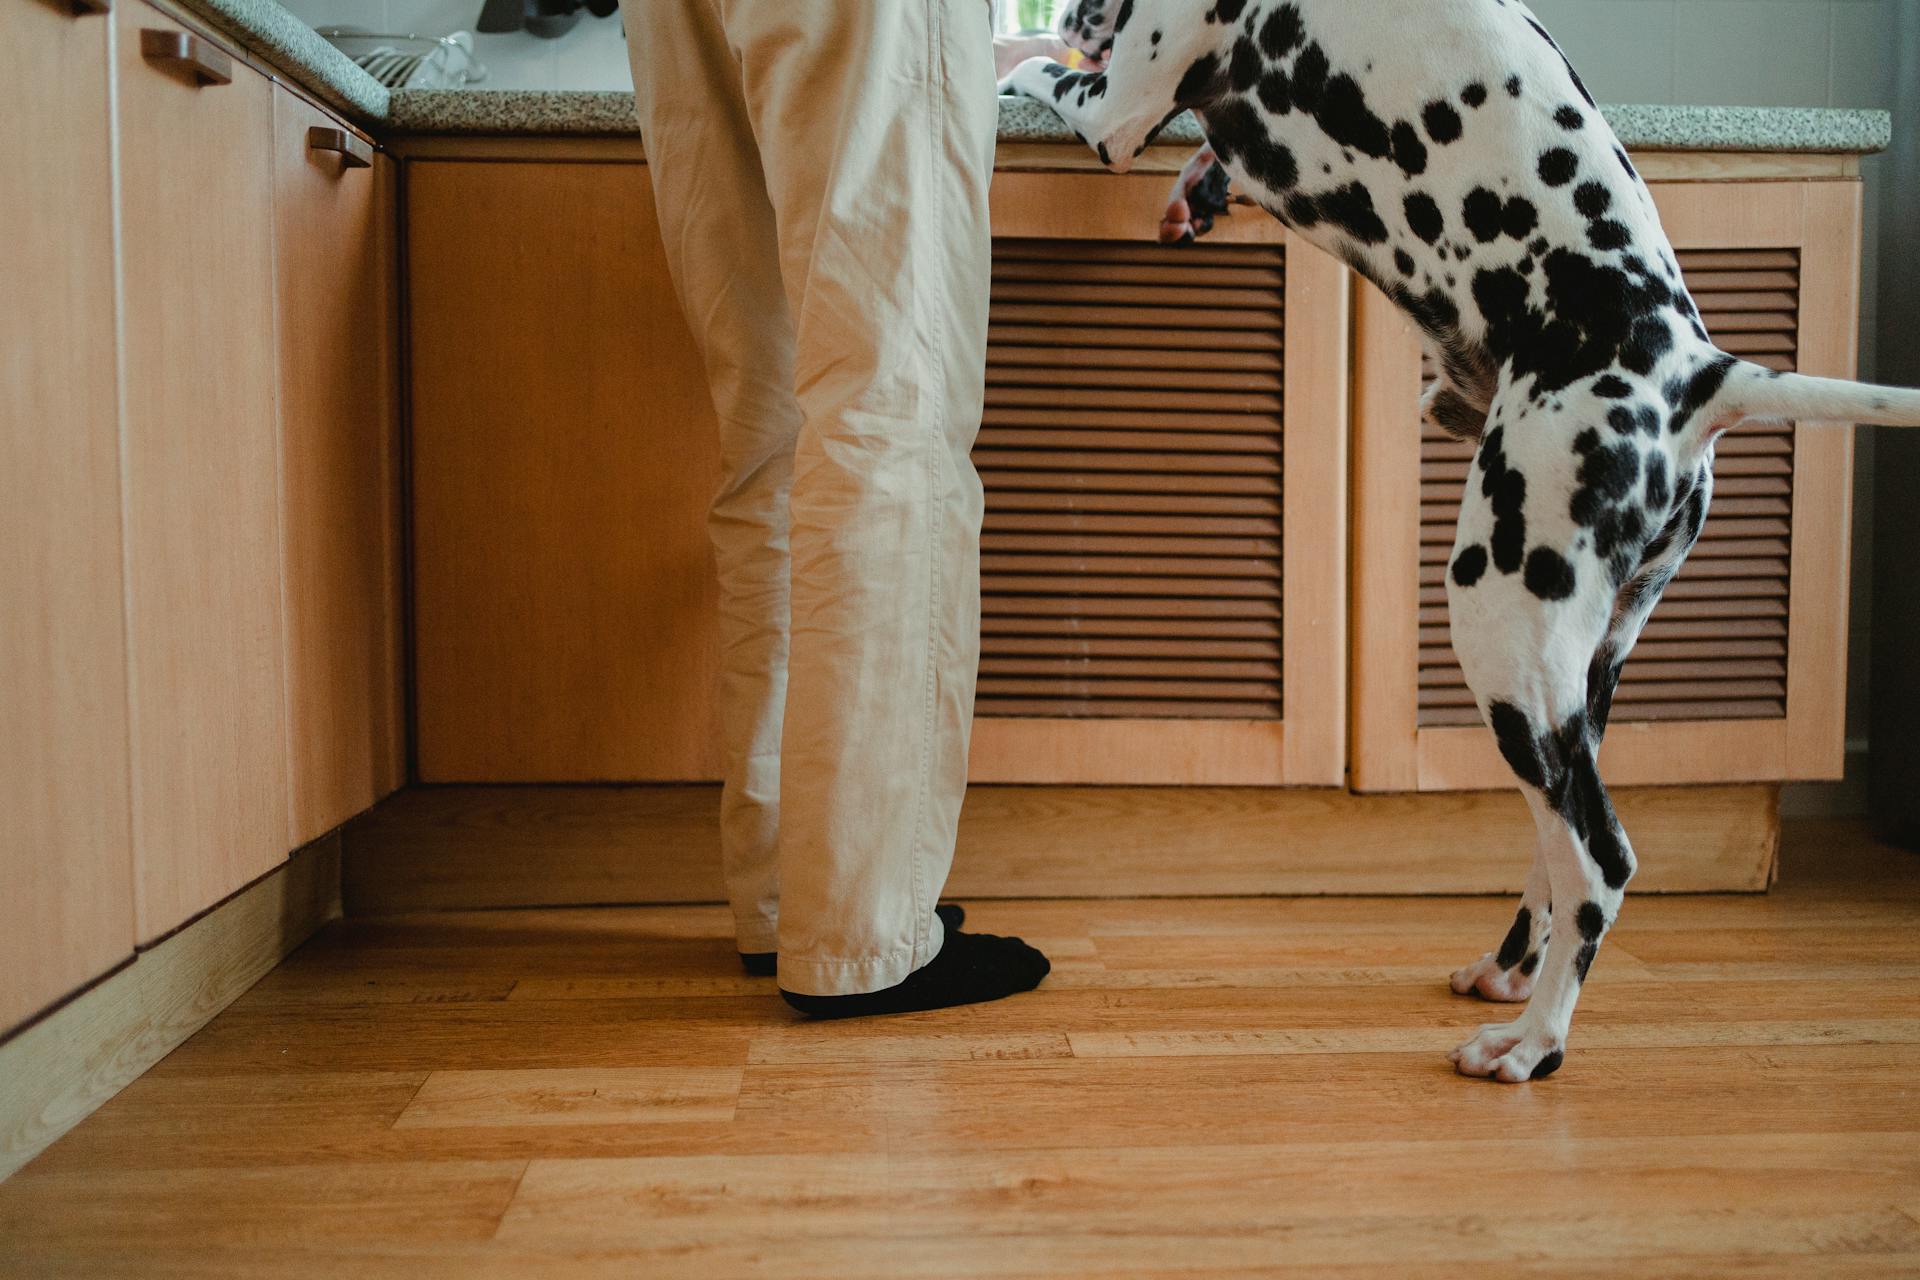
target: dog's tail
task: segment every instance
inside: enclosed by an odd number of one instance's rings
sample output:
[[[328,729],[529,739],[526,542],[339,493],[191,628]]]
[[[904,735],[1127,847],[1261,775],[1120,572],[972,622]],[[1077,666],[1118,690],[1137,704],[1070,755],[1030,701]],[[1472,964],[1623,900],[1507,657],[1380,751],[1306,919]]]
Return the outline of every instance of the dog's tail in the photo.
[[[1711,379],[1717,369],[1720,379],[1718,387],[1696,401],[1700,418],[1718,427],[1758,421],[1795,421],[1897,426],[1920,426],[1920,391],[1850,381],[1777,372],[1750,362],[1725,356],[1695,377]]]

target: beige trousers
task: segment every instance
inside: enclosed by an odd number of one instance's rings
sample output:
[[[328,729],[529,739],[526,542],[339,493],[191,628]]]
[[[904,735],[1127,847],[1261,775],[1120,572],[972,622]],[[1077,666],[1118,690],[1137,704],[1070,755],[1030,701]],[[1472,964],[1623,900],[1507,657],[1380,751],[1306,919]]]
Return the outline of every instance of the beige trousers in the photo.
[[[978,654],[981,485],[969,458],[981,415],[990,250],[987,202],[997,111],[987,6],[979,0],[639,0],[624,7],[640,120],[675,290],[704,359],[720,428],[724,477],[710,519],[720,578],[725,764],[722,840],[741,951],[779,950],[779,983],[789,991],[826,996],[893,986],[939,953],[944,934],[932,911],[950,868],[965,775]]]

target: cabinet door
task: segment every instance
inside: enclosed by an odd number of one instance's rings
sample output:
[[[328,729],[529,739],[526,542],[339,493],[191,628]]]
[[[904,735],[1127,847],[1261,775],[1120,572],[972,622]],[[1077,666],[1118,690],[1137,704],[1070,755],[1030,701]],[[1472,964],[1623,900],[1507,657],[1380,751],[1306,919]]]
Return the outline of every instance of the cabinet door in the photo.
[[[123,0],[116,13],[122,217],[124,412],[135,797],[134,822],[140,936],[150,940],[276,865],[289,850],[281,636],[281,551],[278,525],[271,241],[271,102],[269,81],[234,61],[228,83],[200,83],[143,55],[142,30],[182,31],[148,6]]]
[[[0,278],[7,286],[0,312],[0,727],[0,1031],[103,972],[132,951],[133,930],[113,307],[107,18],[72,15],[63,5],[11,4],[0,51]]]
[[[1154,242],[1167,177],[1003,172],[992,188],[995,242],[984,420],[973,456],[987,495],[982,547],[982,649],[970,774],[978,782],[1207,785],[1339,785],[1344,767],[1346,337],[1348,292],[1345,268],[1259,212],[1224,219],[1205,245],[1169,249]]]
[[[311,841],[398,787],[404,766],[401,726],[396,446],[392,306],[392,177],[389,159],[379,154],[369,168],[350,164],[337,152],[310,146],[309,129],[339,130],[339,123],[284,90],[275,89],[273,171],[288,728],[291,845]]]
[[[1761,782],[1838,777],[1842,766],[1852,433],[1828,426],[1744,427],[1723,436],[1716,450],[1714,502],[1700,541],[1662,599],[1623,673],[1600,761],[1610,783],[1621,784]],[[1506,788],[1512,779],[1480,717],[1450,647],[1443,575],[1472,450],[1418,422],[1421,358],[1411,325],[1370,287],[1363,287],[1359,306],[1356,429],[1354,783],[1362,791]],[[1724,350],[1778,369],[1841,377],[1853,376],[1860,222],[1858,182],[1652,183],[1653,194],[1707,328]]]
[[[423,781],[649,781],[713,779],[718,767],[714,705],[717,593],[704,513],[718,482],[718,438],[700,361],[671,289],[644,164],[417,162],[407,170],[415,638],[419,772]]]

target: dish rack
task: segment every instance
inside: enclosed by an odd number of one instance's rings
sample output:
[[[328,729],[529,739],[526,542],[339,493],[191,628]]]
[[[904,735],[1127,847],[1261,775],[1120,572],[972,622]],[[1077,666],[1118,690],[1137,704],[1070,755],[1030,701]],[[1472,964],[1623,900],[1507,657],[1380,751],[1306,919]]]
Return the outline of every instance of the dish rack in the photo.
[[[369,32],[355,27],[331,26],[318,28],[318,33],[338,48],[375,79],[388,88],[456,88],[483,81],[489,73],[474,53],[472,32],[462,31],[441,37],[410,34]]]

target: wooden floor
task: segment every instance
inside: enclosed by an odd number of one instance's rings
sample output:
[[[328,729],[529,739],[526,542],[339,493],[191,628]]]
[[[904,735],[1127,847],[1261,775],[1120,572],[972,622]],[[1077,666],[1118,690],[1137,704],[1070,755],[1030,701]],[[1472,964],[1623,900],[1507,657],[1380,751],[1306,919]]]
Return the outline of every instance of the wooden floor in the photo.
[[[1550,1081],[1510,1087],[1456,1078],[1443,1054],[1494,1009],[1447,994],[1445,972],[1498,940],[1512,907],[1499,899],[1199,900],[984,903],[978,926],[1024,934],[1052,953],[1056,971],[1040,992],[1001,1004],[865,1023],[807,1025],[734,964],[723,912],[701,907],[423,915],[333,925],[176,1052],[0,1188],[0,1273],[8,1276],[617,1277],[1176,1276],[1888,1276],[1920,1274],[1920,856],[1875,847],[1849,827],[1791,826],[1774,895],[1633,900],[1590,980],[1567,1065]]]

